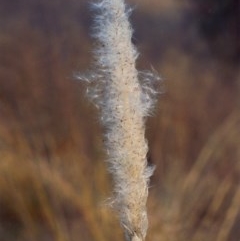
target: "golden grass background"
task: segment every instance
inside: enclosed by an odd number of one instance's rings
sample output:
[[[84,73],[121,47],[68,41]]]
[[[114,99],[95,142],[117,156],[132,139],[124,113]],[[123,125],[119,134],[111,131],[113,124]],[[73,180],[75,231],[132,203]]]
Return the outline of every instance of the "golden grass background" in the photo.
[[[91,67],[93,42],[90,36],[93,12],[89,7],[89,2],[85,0],[55,0],[13,1],[1,0],[0,17],[0,173],[0,241],[72,241],[79,240],[90,241],[123,240],[122,232],[115,216],[105,205],[106,200],[111,194],[111,178],[107,172],[97,111],[86,99],[84,85],[72,78],[75,71],[85,71]],[[212,23],[210,33],[203,31],[201,22],[211,17],[218,9],[208,12],[208,6],[196,5],[197,1],[180,3],[176,1],[142,1],[130,1],[136,8],[131,18],[135,32],[133,40],[141,53],[138,64],[140,69],[148,69],[152,66],[160,73],[164,81],[163,88],[165,93],[161,95],[154,116],[148,119],[146,135],[149,141],[150,150],[148,156],[149,162],[155,164],[157,168],[152,178],[148,205],[150,225],[147,241],[179,241],[183,240],[202,241],[238,241],[240,237],[240,190],[239,186],[240,176],[239,148],[240,124],[239,101],[239,45],[236,39],[235,18],[227,19],[224,13],[220,19],[226,30],[216,31]],[[208,14],[201,12],[205,7]]]

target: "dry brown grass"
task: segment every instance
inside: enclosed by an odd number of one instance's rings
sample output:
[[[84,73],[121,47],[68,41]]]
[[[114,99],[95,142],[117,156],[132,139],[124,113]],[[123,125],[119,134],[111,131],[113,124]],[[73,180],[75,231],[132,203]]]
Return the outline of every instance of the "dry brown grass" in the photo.
[[[35,30],[26,22],[19,21],[23,24],[9,26],[8,31],[2,32],[0,38],[0,222],[0,241],[42,241],[55,240],[59,241],[92,240],[98,241],[109,240],[122,240],[122,233],[114,216],[105,206],[104,202],[111,189],[111,181],[106,171],[102,149],[101,133],[95,111],[85,98],[83,86],[70,78],[73,70],[84,69],[88,66],[90,57],[90,47],[86,34],[78,29],[76,23],[65,25],[75,27],[62,29],[68,30],[68,38],[64,33],[47,35],[43,32]],[[164,78],[166,93],[160,97],[158,109],[155,116],[149,119],[147,135],[150,147],[149,162],[158,165],[151,183],[149,203],[150,225],[148,241],[179,241],[183,240],[202,241],[236,241],[240,239],[239,225],[240,217],[240,198],[239,179],[240,175],[239,152],[240,117],[238,101],[239,93],[237,71],[229,66],[213,61],[206,56],[200,60],[179,48],[171,48],[153,65]],[[67,10],[64,22],[70,21],[67,14],[74,10]],[[142,59],[140,65],[149,60]],[[199,42],[200,49],[205,44]]]

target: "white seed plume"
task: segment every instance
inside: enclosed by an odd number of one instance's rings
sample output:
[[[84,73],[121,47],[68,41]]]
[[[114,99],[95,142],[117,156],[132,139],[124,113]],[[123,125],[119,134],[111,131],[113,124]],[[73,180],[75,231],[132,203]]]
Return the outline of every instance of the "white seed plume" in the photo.
[[[88,91],[90,96],[101,111],[101,120],[106,130],[105,135],[105,140],[108,157],[109,168],[113,176],[114,184],[114,197],[113,204],[118,213],[128,241],[141,241],[145,239],[148,223],[146,211],[146,204],[148,193],[148,188],[149,178],[152,174],[154,168],[147,166],[146,156],[148,149],[144,135],[145,131],[144,122],[145,117],[149,114],[154,102],[154,97],[156,93],[152,86],[159,80],[158,76],[150,72],[139,72],[136,70],[135,63],[138,54],[131,41],[132,35],[132,30],[128,18],[129,13],[123,0],[102,0],[92,4],[98,13],[95,19],[94,35],[97,40],[97,49],[95,50],[96,66],[97,71],[93,72],[87,77],[78,77],[88,81],[89,86]]]

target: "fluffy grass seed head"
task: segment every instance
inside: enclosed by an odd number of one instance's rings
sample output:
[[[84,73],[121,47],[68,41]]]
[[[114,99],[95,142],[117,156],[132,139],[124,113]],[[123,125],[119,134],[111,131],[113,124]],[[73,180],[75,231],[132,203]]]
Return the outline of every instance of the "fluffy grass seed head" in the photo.
[[[147,143],[145,139],[145,117],[150,114],[155,102],[157,91],[152,87],[159,81],[159,77],[153,72],[138,72],[135,65],[138,54],[131,41],[132,35],[132,30],[128,19],[130,10],[126,10],[125,4],[123,0],[102,0],[94,3],[93,6],[97,13],[95,19],[94,34],[97,44],[95,51],[95,70],[90,72],[89,76],[77,76],[77,78],[82,79],[88,82],[88,94],[97,107],[100,109],[101,116],[101,120],[105,128],[105,141],[108,158],[109,169],[112,174],[114,183],[114,192],[113,205],[119,215],[121,223],[124,229],[127,241],[143,241],[146,235],[148,224],[146,205],[149,180],[154,168],[147,165],[146,155],[148,150]]]

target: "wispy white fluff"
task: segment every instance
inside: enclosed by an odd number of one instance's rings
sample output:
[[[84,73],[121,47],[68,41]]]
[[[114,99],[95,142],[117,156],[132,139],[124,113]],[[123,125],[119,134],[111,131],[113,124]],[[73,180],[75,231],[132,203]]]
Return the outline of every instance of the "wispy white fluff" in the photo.
[[[146,209],[146,204],[148,193],[148,188],[149,178],[152,174],[154,168],[147,166],[146,156],[148,148],[144,135],[145,131],[144,122],[145,117],[149,114],[154,104],[154,100],[157,93],[152,86],[159,80],[158,76],[152,72],[137,72],[135,64],[138,54],[131,41],[132,35],[132,30],[128,18],[130,10],[127,10],[123,0],[102,0],[94,3],[93,6],[97,12],[95,19],[94,36],[97,41],[97,47],[95,51],[96,64],[95,65],[96,71],[89,74],[88,77],[80,77],[89,83],[88,93],[101,112],[101,120],[106,129],[105,136],[105,140],[108,157],[109,168],[113,176],[114,182],[114,198],[113,205],[117,210],[128,241],[141,241],[145,239],[148,223]]]

